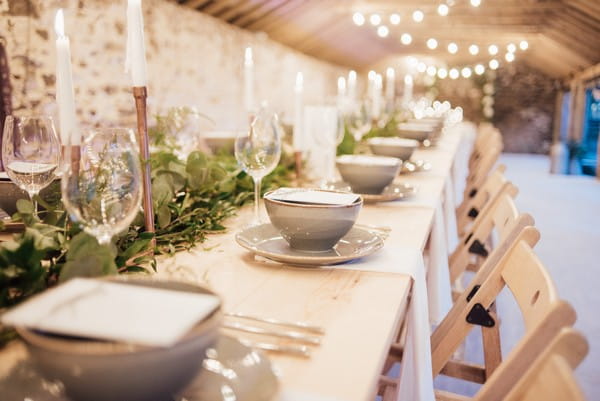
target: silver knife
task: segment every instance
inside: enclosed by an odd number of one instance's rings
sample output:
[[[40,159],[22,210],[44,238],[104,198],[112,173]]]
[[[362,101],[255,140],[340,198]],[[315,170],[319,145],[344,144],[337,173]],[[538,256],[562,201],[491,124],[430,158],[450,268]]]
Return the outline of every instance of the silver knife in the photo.
[[[324,334],[324,329],[320,327],[307,322],[295,321],[287,321],[270,318],[259,317],[259,316],[248,314],[236,312],[226,313],[226,316],[268,323],[270,324],[291,327],[304,330],[318,334]]]
[[[320,344],[320,338],[306,335],[302,333],[291,331],[286,330],[282,331],[271,330],[259,327],[241,324],[236,322],[224,322],[222,326],[225,328],[230,329],[256,334],[259,334],[276,337],[290,339],[309,344],[316,345]]]

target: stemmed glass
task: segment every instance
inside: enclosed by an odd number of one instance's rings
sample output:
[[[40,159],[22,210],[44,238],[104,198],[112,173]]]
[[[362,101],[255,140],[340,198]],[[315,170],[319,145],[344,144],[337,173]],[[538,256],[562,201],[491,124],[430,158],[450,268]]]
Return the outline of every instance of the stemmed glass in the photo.
[[[5,121],[2,145],[2,160],[8,176],[14,183],[26,192],[34,203],[34,210],[37,214],[37,203],[34,198],[40,191],[51,183],[55,177],[54,173],[60,163],[60,141],[56,133],[52,118],[47,116],[31,116],[23,117],[7,116]]]
[[[338,146],[343,140],[345,132],[345,122],[343,116],[338,108],[329,106],[317,107],[319,115],[318,123],[318,130],[313,130],[312,132],[316,143],[325,149],[325,163],[326,169],[323,181],[321,186],[326,186],[334,179],[335,169],[335,158]]]
[[[67,146],[65,150],[65,164],[61,184],[63,202],[72,219],[80,224],[84,231],[96,237],[100,244],[108,244],[114,235],[127,229],[139,211],[143,192],[140,161],[136,139],[132,130],[125,128],[108,128],[81,131],[81,146]]]
[[[356,142],[361,142],[360,141],[365,134],[369,132],[372,127],[372,120],[364,104],[363,104],[347,116],[346,120],[349,130],[352,134]]]
[[[260,224],[259,206],[262,178],[271,172],[279,162],[281,154],[281,138],[282,130],[276,114],[263,107],[258,113],[251,124],[250,129],[241,133],[235,140],[235,155],[239,164],[245,172],[253,178],[254,184],[254,219],[253,224]]]

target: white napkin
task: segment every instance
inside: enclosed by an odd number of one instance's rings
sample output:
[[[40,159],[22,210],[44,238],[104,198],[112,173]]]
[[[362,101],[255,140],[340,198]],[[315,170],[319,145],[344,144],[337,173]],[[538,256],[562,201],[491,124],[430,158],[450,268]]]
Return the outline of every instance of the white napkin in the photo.
[[[328,267],[335,269],[345,269],[377,272],[396,273],[410,275],[414,281],[411,302],[408,309],[407,322],[407,333],[401,373],[400,372],[399,400],[435,401],[433,386],[430,337],[431,331],[428,319],[428,301],[424,263],[420,250],[387,246],[371,256],[350,263]]]
[[[341,193],[324,191],[289,188],[281,188],[267,196],[269,199],[287,202],[310,204],[335,205],[351,205],[359,199],[359,195],[351,193]]]
[[[167,347],[175,343],[198,322],[202,320],[218,306],[219,302],[217,297],[210,295],[108,282],[94,279],[73,279],[62,285],[38,295],[8,312],[2,316],[2,323],[11,326],[22,326],[60,334],[126,342],[146,345]]]

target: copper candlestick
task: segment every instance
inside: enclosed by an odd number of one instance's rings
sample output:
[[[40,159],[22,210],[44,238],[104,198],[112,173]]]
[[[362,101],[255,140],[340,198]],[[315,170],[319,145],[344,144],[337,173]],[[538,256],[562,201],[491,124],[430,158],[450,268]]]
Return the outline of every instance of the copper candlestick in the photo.
[[[147,127],[147,109],[146,105],[147,91],[146,86],[143,87],[133,87],[133,93],[135,100],[137,115],[137,135],[139,144],[142,167],[143,189],[144,187],[143,199],[144,219],[146,231],[155,233],[153,205],[151,186],[151,170],[149,148],[149,143]],[[152,241],[155,245],[155,240]]]

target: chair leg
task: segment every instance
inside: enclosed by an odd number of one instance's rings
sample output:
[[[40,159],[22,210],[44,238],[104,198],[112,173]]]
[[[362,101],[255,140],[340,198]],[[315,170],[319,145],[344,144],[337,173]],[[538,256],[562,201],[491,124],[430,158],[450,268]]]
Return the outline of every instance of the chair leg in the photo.
[[[502,361],[499,326],[500,323],[497,316],[496,305],[494,302],[490,307],[489,312],[497,323],[492,327],[481,327],[486,376],[489,378]]]

